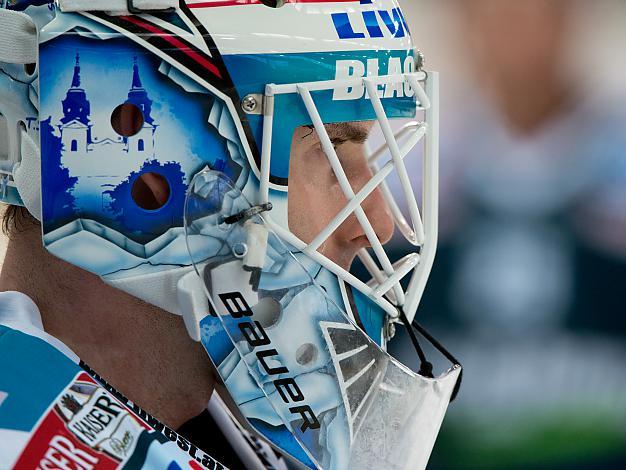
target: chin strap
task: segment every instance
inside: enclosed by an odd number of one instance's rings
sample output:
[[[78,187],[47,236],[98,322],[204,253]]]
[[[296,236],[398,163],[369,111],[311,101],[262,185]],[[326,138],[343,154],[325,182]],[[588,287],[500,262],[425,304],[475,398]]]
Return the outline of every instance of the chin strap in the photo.
[[[15,64],[31,64],[37,62],[37,53],[38,47],[36,26],[34,22],[28,15],[24,13],[0,8],[0,62]]]
[[[0,144],[0,153],[7,155],[5,162],[0,162],[1,184],[0,196],[4,201],[15,204],[23,204],[35,218],[41,220],[41,200],[40,191],[41,181],[40,154],[35,137],[27,132],[25,118],[37,116],[38,112],[31,97],[34,92],[31,84],[36,77],[27,73],[24,66],[28,64],[36,64],[38,52],[37,28],[30,16],[21,12],[0,8],[0,120],[0,124],[6,125],[7,134]],[[19,195],[16,199],[14,195],[16,189]]]
[[[39,147],[27,132],[20,128],[21,140],[21,161],[14,166],[13,173],[14,182],[23,203],[26,208],[32,216],[41,222],[41,161]]]

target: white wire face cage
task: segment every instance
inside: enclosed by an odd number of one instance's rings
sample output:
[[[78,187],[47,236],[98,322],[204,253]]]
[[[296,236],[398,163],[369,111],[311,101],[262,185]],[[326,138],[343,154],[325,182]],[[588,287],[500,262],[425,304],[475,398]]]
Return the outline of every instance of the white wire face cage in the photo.
[[[410,323],[414,318],[434,261],[437,244],[438,222],[438,181],[439,91],[438,74],[434,72],[419,72],[351,79],[277,85],[271,84],[265,86],[263,140],[260,175],[259,204],[272,203],[272,185],[270,181],[270,167],[272,156],[272,136],[274,129],[274,97],[288,93],[299,95],[318,135],[323,150],[347,202],[331,221],[309,243],[305,243],[290,230],[273,219],[271,211],[265,217],[268,224],[283,239],[369,298],[383,309],[391,319],[398,320],[400,308]],[[381,146],[368,153],[368,163],[373,177],[355,193],[342,165],[311,93],[335,89],[339,87],[363,87],[367,90],[384,142]],[[372,248],[360,250],[358,256],[371,277],[366,283],[321,253],[320,249],[328,238],[352,215],[356,217]],[[362,204],[377,188],[381,191],[398,231],[410,246],[409,252],[398,259],[392,260],[375,231]],[[416,97],[416,115],[423,118],[405,124],[394,132],[391,121],[386,114],[378,87],[390,84],[410,86]],[[418,155],[418,144],[423,145],[422,177],[421,188],[412,181],[405,161]],[[415,193],[421,189],[421,205]],[[403,196],[405,204],[400,205],[399,194]],[[394,175],[396,184],[390,184]]]

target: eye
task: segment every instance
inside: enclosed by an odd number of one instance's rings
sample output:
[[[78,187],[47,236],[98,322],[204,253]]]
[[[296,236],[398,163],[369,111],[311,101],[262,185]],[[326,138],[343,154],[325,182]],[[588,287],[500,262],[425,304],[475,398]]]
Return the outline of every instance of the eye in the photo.
[[[332,143],[334,148],[336,149],[347,142],[346,140],[335,138],[337,139],[331,139],[331,143]]]

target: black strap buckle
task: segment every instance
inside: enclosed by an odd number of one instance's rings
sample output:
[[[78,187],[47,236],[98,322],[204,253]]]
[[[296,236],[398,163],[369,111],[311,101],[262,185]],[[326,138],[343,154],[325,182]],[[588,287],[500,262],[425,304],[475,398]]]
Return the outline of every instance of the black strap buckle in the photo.
[[[223,223],[230,225],[234,224],[242,220],[247,220],[261,213],[271,211],[273,208],[272,202],[259,205],[253,206],[243,211],[223,219]]]

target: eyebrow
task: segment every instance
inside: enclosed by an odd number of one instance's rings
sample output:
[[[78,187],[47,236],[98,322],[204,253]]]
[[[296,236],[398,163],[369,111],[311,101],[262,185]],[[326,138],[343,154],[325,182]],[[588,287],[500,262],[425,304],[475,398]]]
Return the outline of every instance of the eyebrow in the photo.
[[[349,141],[360,144],[365,143],[369,136],[369,131],[354,123],[348,122],[340,123],[326,124],[325,127],[333,144],[341,144]]]
[[[369,131],[354,123],[350,122],[345,122],[343,123],[339,123],[325,124],[325,128],[330,138],[331,142],[335,145],[339,145],[349,141],[360,144],[366,142],[369,136]],[[315,130],[313,125],[304,126],[308,128],[312,131],[302,138],[305,138],[316,134]]]

